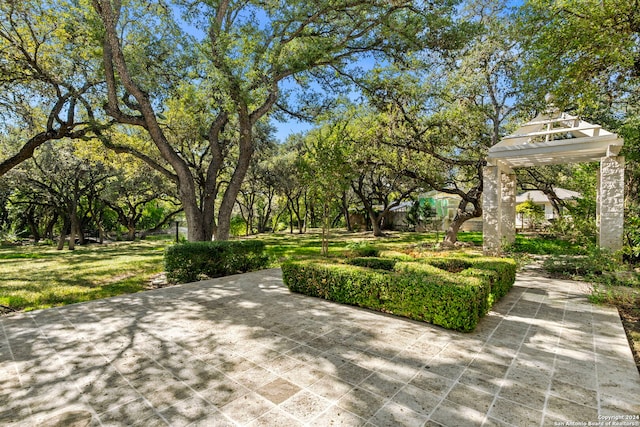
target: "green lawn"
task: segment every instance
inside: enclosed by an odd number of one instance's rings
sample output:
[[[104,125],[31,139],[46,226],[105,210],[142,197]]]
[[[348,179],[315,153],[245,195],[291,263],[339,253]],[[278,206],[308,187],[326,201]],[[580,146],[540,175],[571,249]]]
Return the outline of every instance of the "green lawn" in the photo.
[[[170,236],[158,239],[151,239],[139,242],[123,242],[79,247],[74,251],[57,251],[54,247],[33,245],[0,247],[0,314],[11,310],[24,311],[46,308],[141,291],[150,288],[150,278],[163,271],[163,258],[165,248],[173,243]],[[594,301],[617,305],[620,309],[630,340],[635,341],[637,362],[640,370],[640,313],[637,308],[640,300],[639,271],[626,271],[624,278],[627,286],[612,286],[601,282],[606,278],[611,282],[610,275],[605,274],[580,276],[576,278],[597,283],[592,297]],[[382,251],[424,252],[433,250],[436,235],[421,233],[390,233],[385,238],[375,238],[369,233],[350,233],[334,231],[330,239],[329,257],[341,257],[356,244],[365,242]],[[605,260],[591,254],[585,248],[555,239],[519,235],[511,250],[513,254],[524,259],[530,254],[547,254],[566,263],[565,272],[577,271],[577,267],[587,265],[592,269],[600,266]],[[271,234],[247,237],[263,240],[272,259],[272,266],[277,268],[284,259],[295,258],[302,259],[320,256],[321,241],[319,233],[315,230],[302,235],[285,233]],[[472,232],[459,234],[460,241],[473,243],[474,247],[463,249],[470,256],[481,253],[482,234]]]
[[[91,300],[127,293],[137,292],[146,289],[152,275],[162,272],[164,248],[171,241],[163,240],[150,241],[113,243],[106,245],[92,245],[77,247],[75,251],[58,251],[49,246],[22,246],[0,247],[0,304],[15,310],[33,310]]]
[[[16,310],[29,311],[141,291],[149,288],[151,277],[163,271],[163,257],[165,246],[173,244],[169,236],[163,239],[153,239],[137,242],[122,242],[99,245],[78,246],[75,251],[58,251],[52,246],[32,245],[0,247],[0,305]],[[435,236],[421,233],[390,233],[386,238],[375,238],[369,233],[356,233],[336,232],[331,235],[330,256],[338,257],[345,253],[354,242],[368,242],[382,250],[397,250],[409,246],[419,250],[428,250],[435,241]],[[321,245],[319,234],[315,230],[302,235],[283,233],[248,237],[264,240],[272,260],[272,266],[277,267],[282,260],[289,258],[306,258],[319,256]],[[481,233],[461,233],[461,240],[481,242]],[[0,308],[0,313],[8,310]]]
[[[16,310],[32,310],[96,299],[148,289],[151,277],[163,271],[163,258],[165,246],[174,244],[170,236],[137,242],[122,242],[99,245],[95,244],[79,247],[74,251],[57,251],[54,247],[38,245],[0,247],[0,305]],[[374,238],[370,232],[350,233],[342,231],[333,231],[330,237],[329,257],[342,257],[356,245],[366,243],[382,251],[399,251],[418,254],[434,250],[436,236],[431,233],[413,233],[389,232],[386,237]],[[282,261],[292,258],[300,259],[320,257],[321,243],[319,230],[311,230],[304,234],[277,233],[246,237],[264,241],[272,260],[271,266],[278,267]],[[553,238],[519,236],[511,249],[516,257],[521,253],[548,254],[555,255],[584,253],[584,249]],[[458,240],[476,245],[463,250],[473,255],[481,252],[482,234],[477,232],[461,232]],[[593,257],[577,257],[581,264],[597,265]],[[570,270],[575,266],[569,262]],[[443,239],[440,233],[438,240]]]
[[[436,236],[432,233],[388,232],[386,237],[376,238],[369,232],[350,233],[343,231],[333,231],[329,239],[329,256],[341,256],[350,250],[350,245],[361,243],[368,243],[383,251],[393,251],[413,249],[419,251],[425,251],[432,250],[436,242]],[[266,243],[268,252],[277,262],[289,258],[308,258],[320,256],[321,247],[321,238],[317,230],[313,230],[304,234],[296,234],[282,233],[261,235],[253,237],[262,240]],[[482,240],[482,233],[476,232],[461,232],[458,237],[460,241],[471,243],[477,246],[476,250],[481,250]],[[437,241],[441,241],[444,234],[440,233]]]

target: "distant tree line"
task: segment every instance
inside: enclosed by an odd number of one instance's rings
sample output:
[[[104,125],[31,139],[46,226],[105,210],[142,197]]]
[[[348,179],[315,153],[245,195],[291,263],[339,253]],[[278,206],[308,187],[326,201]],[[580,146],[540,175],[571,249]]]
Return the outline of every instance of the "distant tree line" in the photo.
[[[640,14],[631,1],[528,0],[516,8],[501,0],[474,0],[421,2],[364,0],[167,2],[90,0],[27,0],[0,3],[0,228],[4,234],[82,242],[87,236],[132,238],[167,225],[176,215],[188,225],[187,240],[224,240],[233,235],[285,229],[300,233],[311,227],[321,227],[324,236],[333,227],[354,228],[349,212],[359,212],[375,235],[382,235],[387,213],[404,200],[414,200],[420,192],[434,190],[456,196],[460,200],[443,242],[453,244],[464,221],[482,216],[483,168],[488,148],[546,107],[544,95],[553,92],[557,106],[624,136],[627,161],[627,243],[630,252],[640,258],[639,140]],[[518,171],[520,189],[542,189],[559,211],[563,203],[554,193],[554,185],[580,191],[585,198],[574,213],[586,221],[564,225],[563,233],[580,224],[578,234],[595,228],[595,176],[592,164]],[[275,141],[274,121],[295,119],[314,124],[312,130]]]

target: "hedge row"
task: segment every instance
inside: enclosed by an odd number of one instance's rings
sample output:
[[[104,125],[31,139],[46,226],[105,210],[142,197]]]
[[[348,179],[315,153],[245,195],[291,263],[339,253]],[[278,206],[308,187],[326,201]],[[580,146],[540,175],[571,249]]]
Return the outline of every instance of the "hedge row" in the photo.
[[[462,275],[480,277],[490,282],[489,304],[489,308],[497,301],[507,294],[515,282],[516,270],[516,264],[514,260],[505,258],[480,257],[474,258],[467,258],[449,257],[445,258],[435,257],[428,257],[420,260],[429,264],[450,272],[458,272]]]
[[[346,260],[348,264],[357,266],[383,270],[392,271],[397,261],[395,259],[372,257],[358,257],[354,258],[350,258]]]
[[[266,245],[261,241],[249,240],[247,241],[227,241],[193,242],[178,244],[168,247],[165,253],[165,269],[168,281],[175,283],[186,283],[208,278],[219,277],[266,268],[269,260],[264,250]]]
[[[340,264],[327,264],[314,261],[287,261],[282,266],[284,283],[293,291],[334,301],[398,315],[435,324],[450,329],[467,332],[474,330],[480,318],[486,314],[494,302],[506,293],[515,279],[515,262],[508,260],[480,258],[450,261],[464,264],[469,266],[457,274],[431,265],[431,261],[442,266],[444,261],[434,259],[421,262],[395,262],[392,271]]]

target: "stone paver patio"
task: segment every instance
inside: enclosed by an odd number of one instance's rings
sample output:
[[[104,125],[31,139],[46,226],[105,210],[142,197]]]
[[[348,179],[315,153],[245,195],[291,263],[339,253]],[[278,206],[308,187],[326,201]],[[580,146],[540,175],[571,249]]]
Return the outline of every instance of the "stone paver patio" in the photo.
[[[269,270],[0,318],[0,425],[70,425],[277,426],[423,426],[511,425],[516,426],[602,424],[612,421],[640,425],[640,381],[616,310],[587,303],[585,284],[543,278],[533,270],[520,273],[514,289],[482,320],[476,332],[464,334],[417,322],[290,293],[282,284],[280,270]]]

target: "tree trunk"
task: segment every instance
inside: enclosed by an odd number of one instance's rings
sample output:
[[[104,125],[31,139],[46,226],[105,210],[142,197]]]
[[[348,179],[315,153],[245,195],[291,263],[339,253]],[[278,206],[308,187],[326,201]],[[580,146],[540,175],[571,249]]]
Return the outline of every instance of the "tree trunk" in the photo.
[[[70,226],[70,222],[69,218],[65,215],[63,219],[63,224],[61,228],[59,237],[58,241],[57,250],[62,250],[64,247],[65,239],[66,241],[67,230]]]
[[[276,215],[273,219],[271,223],[272,223],[272,231],[274,234],[277,230],[278,224],[279,224],[279,220],[282,215],[284,211],[285,210],[278,210],[280,211],[276,211]]]
[[[330,215],[329,203],[325,200],[323,204],[322,232],[322,245],[321,252],[322,256],[328,256],[329,244],[330,222],[329,213]]]
[[[135,239],[136,228],[135,225],[130,222],[127,225],[127,240],[130,241],[134,241]]]
[[[186,201],[181,197],[180,199],[183,204],[188,230],[187,235],[187,241],[211,241],[213,234],[213,218],[206,222],[203,213],[197,205],[194,199],[190,198]]]
[[[457,241],[457,236],[460,228],[463,224],[466,221],[471,218],[465,218],[461,216],[456,215],[456,216],[449,226],[445,234],[444,240],[443,242],[445,246],[453,246]]]
[[[369,217],[371,222],[372,227],[373,235],[377,237],[383,237],[386,235],[382,232],[381,223],[381,222],[383,215],[376,215],[372,208],[368,208],[367,211]]]
[[[444,246],[453,246],[457,241],[457,235],[462,225],[469,219],[480,217],[482,216],[482,209],[480,206],[480,200],[481,194],[473,197],[468,200],[462,199],[459,204],[456,214],[445,234],[443,242]],[[466,208],[469,203],[472,203],[474,207],[473,211],[467,211]]]
[[[77,225],[76,231],[75,233],[78,239],[79,244],[82,245],[86,244],[85,234],[82,226],[82,222],[78,220]]]
[[[75,211],[75,205],[74,208],[69,214],[70,218],[70,228],[68,248],[70,250],[74,250],[75,248],[75,243],[76,233],[78,226],[78,221],[77,214]]]
[[[352,232],[353,230],[350,219],[348,206],[347,199],[347,193],[343,191],[342,198],[342,207],[345,219],[345,220],[347,231]]]
[[[293,234],[293,212],[290,206],[289,207],[289,203],[287,203],[287,209],[289,213],[289,218],[290,234]]]
[[[57,212],[54,212],[54,213],[51,219],[47,224],[45,228],[45,232],[44,234],[45,238],[52,240],[54,239],[53,230],[57,222],[59,217]]]
[[[26,213],[26,220],[27,222],[35,243],[39,242],[39,241],[41,237],[40,235],[38,226],[35,219],[35,215],[33,211],[33,209],[28,209]]]

